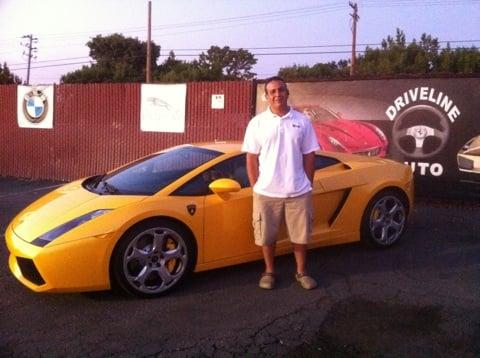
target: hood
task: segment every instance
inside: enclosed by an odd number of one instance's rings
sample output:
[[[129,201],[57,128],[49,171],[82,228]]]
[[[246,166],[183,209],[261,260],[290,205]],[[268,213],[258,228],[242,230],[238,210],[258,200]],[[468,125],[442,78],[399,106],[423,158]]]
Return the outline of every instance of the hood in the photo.
[[[16,234],[24,240],[28,242],[32,241],[37,237],[55,228],[64,223],[83,215],[99,209],[114,209],[144,200],[146,196],[99,195],[88,191],[81,186],[82,181],[77,181],[59,188],[45,195],[30,205],[17,215],[12,222],[12,227]]]
[[[335,139],[342,144],[348,152],[357,152],[362,151],[376,147],[383,146],[381,138],[369,127],[360,122],[351,120],[340,119],[336,120],[319,122],[316,125],[318,133],[326,138],[331,137]]]

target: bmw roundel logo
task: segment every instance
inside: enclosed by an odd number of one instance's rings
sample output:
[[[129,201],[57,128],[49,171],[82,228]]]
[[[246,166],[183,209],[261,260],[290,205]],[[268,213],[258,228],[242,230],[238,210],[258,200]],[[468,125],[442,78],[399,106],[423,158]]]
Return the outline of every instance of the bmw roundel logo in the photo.
[[[23,112],[27,120],[33,123],[38,123],[42,121],[45,117],[48,111],[48,102],[46,94],[41,90],[36,88],[32,88],[32,90],[25,94],[23,102]]]

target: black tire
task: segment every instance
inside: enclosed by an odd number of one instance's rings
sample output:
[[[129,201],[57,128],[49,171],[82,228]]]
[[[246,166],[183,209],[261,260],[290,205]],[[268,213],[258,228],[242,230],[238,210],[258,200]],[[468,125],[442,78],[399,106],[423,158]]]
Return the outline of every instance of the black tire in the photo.
[[[118,242],[112,255],[110,271],[113,288],[119,288],[126,293],[145,298],[151,298],[159,296],[171,290],[184,280],[186,276],[192,272],[196,262],[196,246],[192,235],[180,224],[165,220],[152,220],[142,223],[129,230]]]
[[[407,201],[402,194],[394,190],[385,190],[376,194],[369,202],[363,214],[361,226],[361,239],[371,246],[384,248],[389,247],[398,242],[405,230],[407,225],[408,207]]]

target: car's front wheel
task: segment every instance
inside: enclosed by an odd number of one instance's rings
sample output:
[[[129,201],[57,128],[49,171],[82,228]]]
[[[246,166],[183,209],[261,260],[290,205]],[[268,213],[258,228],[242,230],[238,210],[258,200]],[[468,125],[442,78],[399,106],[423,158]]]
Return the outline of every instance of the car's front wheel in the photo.
[[[406,228],[408,211],[408,207],[406,199],[399,193],[393,190],[385,190],[375,195],[370,201],[366,208],[362,219],[361,230],[361,237],[364,242],[377,247],[388,247],[394,244],[399,240]]]
[[[183,227],[177,223],[163,220],[154,220],[137,225],[126,233],[119,241],[113,252],[111,264],[111,276],[113,285],[131,294],[142,297],[156,297],[170,290],[181,282],[193,269],[196,259],[196,247],[190,233]]]

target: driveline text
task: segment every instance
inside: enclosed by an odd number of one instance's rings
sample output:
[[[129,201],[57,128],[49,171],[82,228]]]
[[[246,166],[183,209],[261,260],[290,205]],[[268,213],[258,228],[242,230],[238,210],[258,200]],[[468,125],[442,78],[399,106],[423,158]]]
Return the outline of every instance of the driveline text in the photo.
[[[447,116],[452,123],[456,120],[461,113],[458,108],[449,97],[442,92],[430,87],[417,87],[406,91],[395,99],[393,104],[389,106],[385,112],[388,118],[393,121],[398,113],[405,107],[413,103],[420,101],[427,101],[435,104],[443,110],[447,115]]]

